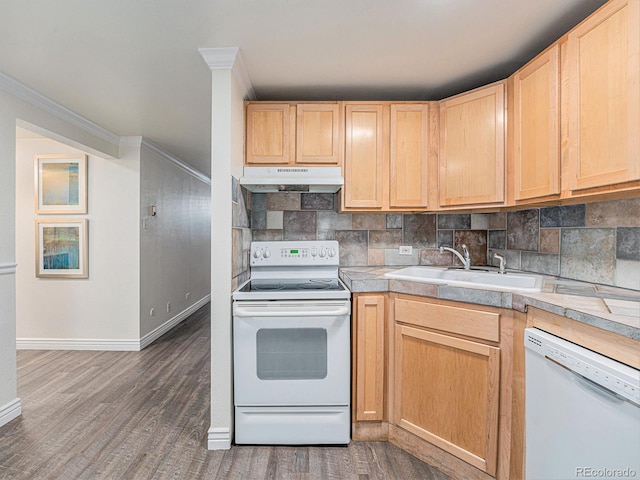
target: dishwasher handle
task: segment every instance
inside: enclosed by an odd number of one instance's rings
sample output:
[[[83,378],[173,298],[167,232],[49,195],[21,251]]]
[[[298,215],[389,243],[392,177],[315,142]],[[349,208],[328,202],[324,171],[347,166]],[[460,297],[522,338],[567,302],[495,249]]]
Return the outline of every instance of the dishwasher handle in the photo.
[[[573,375],[580,381],[600,395],[604,395],[608,398],[613,397],[622,402],[627,402],[637,407],[640,407],[638,403],[629,398],[627,398],[610,389],[605,386],[598,383],[565,365],[548,356],[545,355],[544,358],[549,361],[569,372]]]

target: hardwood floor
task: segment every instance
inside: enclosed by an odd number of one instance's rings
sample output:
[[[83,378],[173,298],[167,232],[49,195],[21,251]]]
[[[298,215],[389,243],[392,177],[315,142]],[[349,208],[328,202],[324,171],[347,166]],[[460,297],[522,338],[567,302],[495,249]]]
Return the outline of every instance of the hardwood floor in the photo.
[[[18,393],[22,401],[22,416],[0,428],[0,478],[13,480],[28,479],[265,479],[422,479],[447,480],[447,476],[390,444],[383,442],[353,442],[347,447],[307,447],[235,446],[227,451],[208,451],[206,447],[210,402],[210,318],[208,304],[142,352],[18,351]]]

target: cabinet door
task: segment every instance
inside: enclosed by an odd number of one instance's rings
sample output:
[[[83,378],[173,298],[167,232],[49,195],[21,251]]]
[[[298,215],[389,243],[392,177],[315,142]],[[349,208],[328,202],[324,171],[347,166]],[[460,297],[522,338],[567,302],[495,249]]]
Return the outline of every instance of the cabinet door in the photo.
[[[396,323],[394,353],[394,420],[399,426],[495,477],[497,463],[499,387],[499,348],[407,326]]]
[[[428,129],[429,107],[425,104],[391,104],[390,109],[390,199],[389,204],[391,208],[414,207],[423,208],[427,206],[428,154]]]
[[[252,103],[247,105],[246,134],[246,164],[288,164],[292,158],[293,139],[291,118],[292,107],[288,104],[268,104]]]
[[[385,323],[385,295],[358,295],[356,299],[355,312],[356,312],[355,323],[356,346],[355,371],[356,421],[380,421],[384,419],[385,347],[384,327]]]
[[[344,208],[383,208],[384,163],[383,150],[383,105],[369,105],[347,104],[345,108],[345,160],[344,171],[345,175],[344,196]]]
[[[536,198],[560,193],[560,172],[559,77],[559,46],[557,44],[517,72],[514,77],[514,199],[519,200]]]
[[[610,2],[568,34],[569,137],[569,189],[574,190],[603,186],[640,179],[640,3],[636,0],[618,0]]]
[[[339,165],[341,158],[341,145],[340,104],[297,104],[296,136],[296,164],[324,164]]]
[[[500,82],[440,102],[440,148],[439,171],[439,191],[440,207],[469,206],[504,203],[504,195],[505,134],[504,127],[504,83]]]

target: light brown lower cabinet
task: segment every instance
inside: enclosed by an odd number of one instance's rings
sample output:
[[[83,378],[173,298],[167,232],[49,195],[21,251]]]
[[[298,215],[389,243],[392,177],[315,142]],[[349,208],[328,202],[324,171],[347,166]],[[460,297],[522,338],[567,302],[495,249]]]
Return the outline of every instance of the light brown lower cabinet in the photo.
[[[372,441],[377,440],[386,440],[388,436],[387,414],[386,407],[387,403],[386,372],[387,367],[386,354],[386,317],[385,310],[387,293],[379,294],[354,294],[353,305],[353,377],[354,381],[353,392],[353,428],[352,437],[356,440]]]
[[[381,421],[384,417],[385,348],[384,295],[361,295],[356,298],[356,366],[357,384],[355,410],[356,420],[363,421]]]
[[[490,475],[495,475],[497,466],[500,359],[500,348],[406,325],[396,324],[394,354],[395,359],[393,423]]]
[[[521,341],[526,315],[515,311],[403,294],[354,294],[353,440],[387,440],[440,470],[456,480],[522,479],[523,447],[523,348],[513,343],[514,335]]]

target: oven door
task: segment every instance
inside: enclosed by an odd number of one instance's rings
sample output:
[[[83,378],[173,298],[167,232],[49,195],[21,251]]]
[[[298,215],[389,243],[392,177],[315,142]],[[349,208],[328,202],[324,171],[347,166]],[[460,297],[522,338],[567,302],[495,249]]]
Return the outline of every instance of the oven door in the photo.
[[[342,300],[306,300],[302,301],[250,301],[234,302],[234,397],[236,406],[299,406],[348,405],[350,394],[350,302]]]

